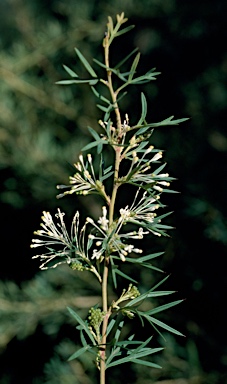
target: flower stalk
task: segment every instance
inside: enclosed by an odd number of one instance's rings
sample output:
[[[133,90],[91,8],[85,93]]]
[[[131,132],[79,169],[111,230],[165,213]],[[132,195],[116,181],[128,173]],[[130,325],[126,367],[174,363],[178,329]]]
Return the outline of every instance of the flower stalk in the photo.
[[[166,278],[141,296],[137,286],[130,283],[118,298],[117,287],[119,278],[135,282],[131,276],[125,274],[121,269],[124,263],[134,264],[135,268],[145,268],[161,272],[153,263],[153,259],[159,257],[163,252],[150,253],[142,256],[144,250],[134,245],[146,236],[168,236],[167,231],[172,228],[161,221],[171,213],[156,213],[165,208],[161,201],[162,194],[176,192],[168,188],[174,179],[164,172],[165,163],[161,163],[163,154],[161,150],[155,148],[149,141],[154,127],[178,124],[188,119],[175,120],[171,117],[158,123],[146,123],[147,103],[145,95],[141,93],[142,112],[139,121],[131,126],[127,113],[123,123],[119,102],[122,90],[131,85],[140,85],[154,80],[159,73],[152,69],[144,75],[136,75],[141,54],[136,55],[129,69],[125,72],[121,72],[121,67],[134,55],[134,51],[115,66],[110,65],[111,45],[114,39],[131,30],[131,26],[122,27],[127,21],[123,13],[118,15],[115,26],[111,17],[108,18],[107,29],[103,42],[104,56],[104,64],[94,59],[98,66],[105,69],[104,78],[94,70],[80,51],[76,48],[76,54],[91,77],[87,80],[80,79],[76,73],[68,67],[63,66],[72,79],[63,80],[57,83],[64,85],[87,83],[101,103],[100,108],[104,113],[104,118],[99,123],[104,132],[101,136],[94,129],[88,128],[94,140],[81,150],[90,152],[86,155],[80,154],[78,162],[74,165],[76,170],[75,174],[69,178],[69,186],[60,185],[56,188],[65,190],[57,198],[73,194],[83,195],[96,194],[102,199],[102,215],[96,220],[88,216],[84,224],[80,225],[78,211],[74,216],[69,233],[64,222],[64,214],[59,208],[56,217],[57,225],[49,212],[43,212],[41,229],[33,233],[39,237],[32,240],[31,248],[43,247],[46,251],[33,257],[41,260],[41,269],[54,268],[62,264],[67,264],[77,273],[90,272],[99,280],[102,298],[101,308],[90,308],[87,320],[83,320],[75,311],[69,308],[70,313],[79,324],[83,347],[68,359],[80,358],[81,353],[98,351],[96,357],[96,365],[100,372],[100,384],[105,384],[107,370],[112,367],[127,362],[158,368],[157,364],[143,358],[158,352],[163,348],[150,348],[151,337],[144,341],[134,340],[134,335],[122,342],[122,329],[126,318],[132,320],[137,314],[142,322],[147,321],[154,329],[158,327],[178,335],[182,333],[157,319],[153,315],[181,302],[182,300],[171,302],[148,311],[139,311],[139,306],[144,300],[173,293],[172,291],[157,291],[158,286],[165,282]],[[116,207],[121,201],[121,190],[124,185],[129,185],[133,201],[116,211]],[[117,298],[110,303],[108,291],[110,273]],[[105,157],[109,148],[114,154],[113,164],[105,168]],[[98,170],[93,163],[93,156],[91,152],[96,148],[100,166]],[[108,90],[109,96],[96,89],[97,85]],[[115,78],[122,83],[115,89]],[[109,195],[107,183],[112,187]]]

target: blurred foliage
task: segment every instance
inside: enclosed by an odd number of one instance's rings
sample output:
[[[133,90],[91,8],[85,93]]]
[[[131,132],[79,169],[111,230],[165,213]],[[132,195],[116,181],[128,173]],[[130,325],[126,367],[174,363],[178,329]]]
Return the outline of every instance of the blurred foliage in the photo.
[[[154,84],[143,87],[149,102],[148,121],[158,121],[174,113],[176,117],[191,116],[190,122],[181,127],[163,128],[154,134],[154,145],[167,150],[166,156],[172,173],[177,179],[175,186],[181,193],[180,198],[171,197],[165,202],[175,210],[173,238],[166,243],[166,253],[163,259],[163,269],[173,272],[174,282],[182,297],[187,297],[187,302],[172,315],[169,310],[169,322],[187,335],[187,341],[168,340],[165,354],[159,362],[164,368],[158,373],[143,369],[129,367],[124,382],[146,384],[221,384],[226,382],[227,361],[226,318],[223,312],[227,285],[226,281],[227,211],[226,203],[227,185],[226,175],[227,137],[226,125],[227,111],[227,55],[225,47],[227,2],[223,0],[214,1],[176,0],[94,0],[74,1],[52,0],[47,3],[43,0],[1,0],[0,5],[0,148],[2,224],[2,243],[4,247],[2,258],[0,296],[0,345],[2,353],[0,359],[0,382],[4,384],[15,383],[90,383],[94,374],[87,361],[66,362],[68,356],[75,350],[76,332],[64,308],[69,304],[83,309],[80,297],[85,290],[92,301],[96,300],[95,289],[92,282],[73,277],[71,270],[37,273],[38,265],[30,260],[29,245],[33,228],[37,227],[41,209],[53,209],[59,204],[70,212],[82,204],[78,198],[56,201],[55,184],[66,182],[82,146],[90,140],[86,126],[98,127],[97,120],[101,117],[93,96],[87,87],[62,87],[54,84],[66,76],[62,64],[75,68],[85,77],[82,66],[77,62],[73,47],[77,46],[90,61],[101,54],[100,46],[107,17],[123,11],[136,28],[124,38],[122,47],[115,46],[116,62],[126,53],[138,46],[142,53],[141,72],[153,66],[163,73]],[[124,110],[136,121],[140,112],[138,108],[140,96],[135,87],[125,101]],[[109,384],[121,380],[121,372],[113,369]],[[96,201],[89,198],[83,209],[91,208],[96,214]],[[143,285],[148,286],[153,276],[143,274]]]

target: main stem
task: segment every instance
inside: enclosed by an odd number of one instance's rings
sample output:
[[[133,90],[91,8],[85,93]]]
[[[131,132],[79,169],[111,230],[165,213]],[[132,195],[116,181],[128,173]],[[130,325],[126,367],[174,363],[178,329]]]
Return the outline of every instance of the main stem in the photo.
[[[111,308],[108,309],[108,284],[109,262],[109,255],[106,255],[104,265],[102,284],[102,293],[103,309],[105,316],[103,320],[102,333],[102,341],[100,351],[100,384],[105,384],[106,356],[106,347],[107,331],[108,321],[111,314]],[[112,72],[109,68],[109,35],[104,40],[104,44],[105,62],[107,70],[107,85],[109,89],[115,111],[116,117],[117,131],[120,138],[121,132],[121,117],[117,101],[117,96],[113,89],[112,80]],[[120,163],[121,147],[117,146],[115,148],[115,161],[114,180],[112,194],[109,207],[109,227],[111,227],[113,223],[114,215],[114,209],[118,187],[118,178]]]

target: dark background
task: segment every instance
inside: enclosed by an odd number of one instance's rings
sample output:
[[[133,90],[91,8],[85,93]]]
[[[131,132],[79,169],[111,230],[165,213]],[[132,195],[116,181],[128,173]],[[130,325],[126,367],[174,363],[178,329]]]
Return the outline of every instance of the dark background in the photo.
[[[59,87],[54,82],[67,77],[61,64],[68,65],[84,76],[83,70],[76,58],[74,47],[78,47],[91,63],[92,57],[102,59],[102,40],[108,15],[124,12],[136,29],[119,39],[113,48],[113,64],[138,46],[142,54],[139,73],[155,67],[162,73],[156,81],[142,87],[132,87],[122,108],[129,115],[131,123],[137,122],[140,112],[140,91],[145,92],[148,102],[148,121],[155,122],[173,115],[177,118],[190,117],[189,121],[178,126],[158,128],[154,133],[152,144],[164,150],[169,173],[177,179],[173,187],[181,193],[166,197],[166,202],[174,214],[169,222],[177,228],[171,234],[171,238],[153,246],[167,250],[160,264],[171,276],[166,287],[178,291],[177,298],[187,298],[185,302],[167,313],[163,319],[186,335],[185,339],[166,335],[165,352],[157,360],[163,367],[162,371],[126,366],[112,370],[109,383],[121,382],[123,373],[125,383],[217,384],[227,383],[226,304],[227,231],[226,212],[227,181],[226,177],[227,137],[226,127],[227,109],[227,62],[226,1],[165,0],[115,1],[52,1],[0,0],[0,111],[1,223],[0,314],[0,383],[78,383],[91,384],[95,373],[86,356],[82,361],[65,362],[70,354],[74,352],[77,336],[74,323],[64,310],[67,305],[80,308],[80,314],[86,316],[86,308],[97,302],[94,296],[99,295],[99,287],[86,276],[76,275],[68,268],[60,268],[53,271],[40,272],[29,248],[33,230],[38,229],[42,210],[54,211],[58,206],[72,216],[78,207],[85,214],[90,209],[96,214],[96,201],[71,197],[56,201],[56,183],[66,183],[82,146],[90,139],[86,126],[98,127],[97,122],[103,115],[96,107],[94,96],[88,87]],[[142,286],[149,287],[154,278],[141,271]],[[149,330],[140,328],[141,335]],[[80,301],[85,294],[89,297]]]

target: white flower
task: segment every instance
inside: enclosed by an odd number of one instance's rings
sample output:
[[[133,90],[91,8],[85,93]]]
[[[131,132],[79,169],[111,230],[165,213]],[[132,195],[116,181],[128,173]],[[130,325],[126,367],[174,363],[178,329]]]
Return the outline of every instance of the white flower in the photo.
[[[103,186],[101,182],[101,184],[97,182],[93,166],[91,153],[87,155],[87,160],[86,165],[82,154],[80,154],[79,157],[79,161],[76,163],[74,165],[77,171],[73,176],[70,176],[69,181],[71,185],[70,190],[68,190],[62,194],[58,195],[58,198],[68,194],[72,194],[74,193],[86,195],[93,192],[94,191],[100,191]],[[69,188],[66,186],[62,185],[58,185],[57,189]]]
[[[122,261],[125,262],[126,260],[126,259],[125,255],[121,252],[119,254]]]
[[[102,208],[103,214],[103,216],[99,218],[98,223],[99,223],[101,228],[105,231],[109,230],[108,229],[108,225],[109,221],[107,218],[107,209],[104,205]]]
[[[91,259],[98,259],[96,260],[100,259],[100,258],[103,254],[103,249],[97,250],[98,249],[94,249],[93,252]]]
[[[79,212],[76,212],[72,222],[71,230],[71,234],[69,234],[65,226],[64,217],[65,214],[58,209],[58,213],[54,216],[60,221],[55,224],[51,215],[49,212],[44,211],[42,218],[43,222],[41,224],[42,229],[34,232],[34,234],[40,236],[42,239],[32,239],[31,248],[40,247],[40,246],[44,247],[49,251],[38,255],[33,256],[33,258],[40,258],[43,263],[41,264],[40,268],[43,269],[54,268],[58,265],[64,263],[70,264],[72,255],[79,259],[87,262],[89,260],[87,254],[84,249],[84,236],[86,225],[86,223],[79,233]],[[52,249],[54,245],[56,249]]]
[[[158,192],[162,192],[163,190],[163,188],[162,188],[157,185],[153,186],[153,189],[157,190]]]
[[[159,153],[156,153],[150,161],[153,162],[159,160],[161,157],[162,159],[162,152],[157,152]]]
[[[127,221],[130,217],[130,210],[127,205],[125,208],[121,208],[120,211],[120,218],[122,222],[127,222]]]
[[[165,186],[170,186],[170,183],[165,181],[157,181],[158,184]]]
[[[134,245],[128,244],[130,245],[127,245],[124,249],[126,252],[131,253],[133,251]]]

